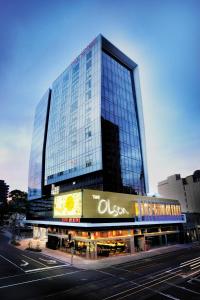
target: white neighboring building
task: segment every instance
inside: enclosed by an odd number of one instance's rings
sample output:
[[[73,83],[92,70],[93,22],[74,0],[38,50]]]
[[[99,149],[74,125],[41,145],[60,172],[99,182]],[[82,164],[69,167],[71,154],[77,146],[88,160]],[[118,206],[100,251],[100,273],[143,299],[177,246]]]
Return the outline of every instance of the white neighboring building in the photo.
[[[165,180],[158,183],[158,192],[161,197],[170,198],[176,199],[180,201],[181,207],[183,213],[200,213],[200,170],[196,170],[193,174],[193,175],[188,176],[185,178],[181,178],[180,174],[177,174],[170,176]]]

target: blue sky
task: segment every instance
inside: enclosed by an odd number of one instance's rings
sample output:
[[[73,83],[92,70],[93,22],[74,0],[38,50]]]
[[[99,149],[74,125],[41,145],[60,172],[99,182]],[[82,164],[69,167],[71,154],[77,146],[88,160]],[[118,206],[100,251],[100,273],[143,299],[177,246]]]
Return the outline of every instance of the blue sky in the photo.
[[[0,179],[5,179],[12,189],[16,188],[27,190],[28,167],[34,112],[36,105],[44,93],[54,80],[89,43],[94,37],[101,33],[135,61],[139,64],[146,133],[147,151],[150,191],[157,192],[157,182],[175,173],[180,173],[184,176],[191,174],[196,169],[200,169],[200,87],[199,78],[200,62],[199,58],[200,48],[200,1],[196,0],[120,0],[95,0],[89,1],[85,0],[0,0],[0,100],[1,104],[0,113]]]

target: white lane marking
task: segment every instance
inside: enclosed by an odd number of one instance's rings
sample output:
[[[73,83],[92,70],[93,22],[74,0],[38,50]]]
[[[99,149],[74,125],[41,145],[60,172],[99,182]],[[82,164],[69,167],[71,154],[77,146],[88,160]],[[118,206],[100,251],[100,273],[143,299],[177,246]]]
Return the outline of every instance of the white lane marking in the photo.
[[[192,266],[190,261],[186,261],[188,262],[184,262],[180,264],[180,266],[167,270],[166,273],[169,273],[174,270],[182,268],[189,266]],[[197,263],[199,264],[200,262]],[[199,258],[197,259],[199,260]]]
[[[192,263],[193,261],[200,260],[200,257],[195,258],[184,262],[183,262],[180,264],[181,266],[189,263]]]
[[[169,294],[166,294],[155,289],[151,289],[151,287],[147,287],[149,290],[153,292],[164,296],[170,299],[177,300],[182,300],[177,298],[176,298]],[[138,284],[132,281],[129,282],[133,283],[137,284],[135,285],[141,286],[141,284]]]
[[[24,266],[22,267],[29,265],[29,263],[23,260],[21,261],[24,262],[19,265],[22,266]]]
[[[117,298],[118,300],[123,299],[131,295],[136,294],[146,289],[148,289],[152,287],[153,286],[154,286],[166,281],[175,277],[179,275],[177,273],[176,275],[169,277],[161,281],[158,281],[158,282],[151,285],[149,286],[151,287],[148,286],[145,287],[144,285],[140,285],[142,286],[141,289],[137,290],[134,292],[127,295],[125,295],[119,298]],[[124,291],[118,294],[124,293],[127,291]],[[181,300],[176,298],[175,298],[175,300]],[[168,297],[170,296],[168,293]],[[107,299],[109,298],[106,298],[103,300]],[[117,295],[112,295],[115,296]]]
[[[8,276],[0,277],[0,280],[2,280],[14,277],[25,276],[25,274],[16,274],[18,275],[14,275]]]
[[[31,257],[24,255],[22,255],[22,256],[27,258],[37,263],[38,264],[42,265],[42,266],[46,267],[46,265],[40,262],[35,259],[34,259]]]
[[[11,264],[18,268],[22,271],[24,272],[24,270],[19,266],[11,261],[5,257],[1,255],[0,256],[1,257],[5,260],[9,262]]]
[[[200,279],[194,278],[193,278],[190,280],[192,284],[192,281],[195,281],[200,282]]]
[[[173,296],[169,294],[166,294],[162,292],[159,292],[159,294],[164,296],[170,299],[177,300],[182,300],[178,298],[176,298]]]
[[[40,260],[46,262],[48,264],[55,264],[58,263],[54,260],[48,260],[41,258],[39,258]]]
[[[157,285],[165,281],[173,278],[179,275],[181,275],[177,273],[181,271],[177,271],[175,272],[176,274],[172,276],[171,276],[168,274],[165,275],[159,278],[160,279],[165,278],[164,280],[160,281],[157,280],[159,279],[155,279],[147,282],[143,284],[139,284],[139,285],[141,288],[141,289],[135,292],[136,293],[137,293],[143,290],[143,289],[147,289],[151,288],[151,286]],[[128,289],[118,293],[110,296],[103,299],[104,300],[110,299],[114,297],[125,293],[136,289],[138,287],[134,287],[129,289]],[[117,299],[123,299],[123,298],[133,294],[135,294],[133,293],[126,295],[120,298]],[[156,283],[152,284],[153,282],[157,281]],[[145,285],[150,284],[150,286],[147,286]]]
[[[117,277],[117,275],[107,272],[100,270],[98,270],[99,272],[105,274],[109,275],[113,277]]]
[[[46,258],[50,258],[54,260],[55,259],[60,262],[63,263],[69,264],[70,266],[70,263],[66,262],[63,258],[63,260],[56,257],[52,257],[51,255],[44,253],[41,255],[48,257]]]
[[[196,265],[199,265],[200,263],[200,261],[193,263],[190,265],[192,267]]]
[[[197,271],[196,271],[192,273],[191,273],[188,275],[182,275],[183,278],[187,278],[196,274],[200,273],[200,270],[199,270]]]
[[[200,293],[199,293],[195,291],[182,286],[177,285],[172,283],[165,283],[168,285],[181,289],[188,291],[188,292],[200,295]]]
[[[200,267],[200,264],[194,267],[191,267],[191,270],[196,269]]]
[[[139,273],[134,271],[125,269],[123,268],[119,268],[111,266],[110,268],[120,271],[120,270],[128,272],[132,272],[133,274],[133,272],[139,274]]]
[[[68,265],[56,265],[58,266],[53,266],[49,267],[47,266],[42,268],[38,268],[34,269],[26,270],[25,273],[35,272],[40,271],[52,269],[63,267],[66,267]]]
[[[42,278],[34,279],[35,280],[30,280],[22,282],[12,284],[1,286],[0,285],[0,289],[8,288],[9,287],[21,285],[29,283],[36,282],[44,280],[53,278],[60,277],[70,274],[77,273],[77,272],[81,272],[82,271],[77,271],[79,270],[67,273],[60,274],[46,277]]]

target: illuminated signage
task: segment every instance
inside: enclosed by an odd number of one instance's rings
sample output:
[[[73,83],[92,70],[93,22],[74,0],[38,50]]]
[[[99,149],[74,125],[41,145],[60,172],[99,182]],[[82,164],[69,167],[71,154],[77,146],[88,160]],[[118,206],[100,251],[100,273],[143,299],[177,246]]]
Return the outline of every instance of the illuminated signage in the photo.
[[[123,207],[117,206],[119,205],[114,205],[111,207],[110,201],[109,199],[105,200],[106,199],[101,199],[98,204],[97,210],[99,214],[103,214],[108,213],[109,215],[113,215],[114,217],[118,217],[120,215],[129,215],[129,212]]]
[[[76,223],[80,223],[80,218],[62,218],[62,222]]]
[[[60,195],[55,196],[54,199],[54,218],[77,218],[81,217],[82,213],[82,196],[81,192],[77,192],[73,193]]]
[[[132,197],[132,195],[128,195],[116,193],[102,191],[88,190],[83,190],[83,218],[131,218],[134,216],[133,205],[131,201]]]

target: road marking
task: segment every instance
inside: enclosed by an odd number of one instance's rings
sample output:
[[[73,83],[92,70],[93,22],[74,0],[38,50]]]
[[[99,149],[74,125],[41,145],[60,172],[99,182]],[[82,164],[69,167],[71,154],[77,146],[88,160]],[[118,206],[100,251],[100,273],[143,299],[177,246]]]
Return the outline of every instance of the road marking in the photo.
[[[165,283],[168,285],[173,286],[177,288],[185,290],[192,293],[200,295],[200,293],[199,293],[195,291],[182,286],[177,285],[172,283]]]
[[[75,271],[67,273],[60,274],[46,277],[42,278],[34,279],[35,280],[30,280],[22,282],[12,284],[1,286],[0,285],[0,289],[8,288],[9,287],[21,285],[34,282],[40,281],[53,278],[60,277],[71,274],[79,272],[82,272],[78,270],[76,271]]]
[[[55,264],[58,263],[54,260],[48,260],[41,258],[39,258],[40,260],[46,262],[48,264]]]
[[[19,265],[22,266],[24,266],[22,267],[29,265],[29,263],[23,260],[21,261],[24,262]]]
[[[140,273],[130,270],[125,269],[123,268],[119,268],[111,266],[111,267],[108,268],[114,269],[120,271],[120,270],[133,273],[140,274]]]
[[[49,257],[53,259],[55,259],[60,262],[62,263],[66,262],[65,263],[71,264],[67,262],[63,259],[63,260],[56,257],[52,257],[51,255],[44,253],[41,255],[45,256],[49,258]]]
[[[166,294],[155,289],[151,289],[151,287],[148,287],[148,289],[155,293],[162,295],[170,299],[177,300],[182,300],[177,298],[176,298],[169,294]],[[131,283],[135,283],[136,285],[141,286],[141,285],[131,281]]]
[[[40,271],[46,270],[59,268],[68,266],[66,265],[56,265],[58,266],[53,266],[49,267],[47,266],[42,268],[38,268],[34,269],[26,270],[25,273],[35,272]]]
[[[18,268],[22,271],[24,272],[24,270],[20,267],[5,257],[1,255],[0,256],[1,257],[13,265]]]
[[[191,273],[188,275],[182,275],[183,278],[187,278],[194,275],[199,273],[200,271],[199,269],[198,271],[196,271],[192,273]]]
[[[103,273],[109,275],[113,277],[117,277],[117,275],[104,271],[100,270],[95,270],[101,273]]]
[[[196,262],[190,265],[192,267],[196,265],[199,265],[200,263],[200,261]]]
[[[191,278],[193,279],[189,280],[189,284],[191,280],[191,284],[193,280],[194,281],[200,282],[200,279],[195,278]]]
[[[200,264],[199,264],[195,267],[191,267],[191,270],[196,269],[200,267]]]
[[[159,294],[174,300],[182,300],[178,298],[176,298],[173,296],[169,294],[166,294],[162,292],[158,292]]]
[[[16,274],[18,275],[14,275],[8,276],[0,277],[0,281],[1,280],[14,277],[25,276],[25,274]]]
[[[133,293],[123,296],[117,299],[123,299],[123,298],[128,296],[139,292],[143,290],[144,289],[148,289],[152,287],[151,286],[157,285],[165,281],[173,278],[179,275],[178,272],[181,272],[179,271],[174,272],[178,274],[176,274],[170,277],[171,276],[167,274],[159,278],[160,279],[164,278],[165,276],[165,279],[161,281],[158,281],[158,279],[155,279],[150,281],[143,284],[138,284],[142,289],[138,290]],[[136,289],[136,287],[133,287],[133,288],[126,290],[123,291],[116,294],[110,296],[103,299],[104,300],[110,299],[114,297],[125,293]],[[151,284],[156,281],[157,281],[157,283]],[[150,284],[150,286],[145,286],[148,284]],[[166,277],[167,276],[169,277]]]
[[[189,263],[192,263],[193,261],[200,260],[200,257],[199,257],[192,259],[184,262],[180,264],[181,266]]]
[[[150,288],[151,290],[151,287],[159,284],[175,277],[179,275],[177,274],[168,278],[153,284],[149,286],[144,287],[144,285],[140,285],[143,287],[139,290],[134,292],[127,295],[125,295],[119,298],[116,298],[119,300],[129,296],[135,294],[144,290],[144,289],[148,289]],[[172,299],[179,300],[181,299],[174,298]],[[125,290],[124,292],[120,292],[122,293],[126,292]],[[168,293],[168,297],[170,296]],[[108,299],[107,297],[106,299]]]
[[[22,256],[27,258],[37,263],[38,264],[42,265],[42,266],[46,267],[46,265],[36,260],[31,257],[24,255],[22,255]]]

